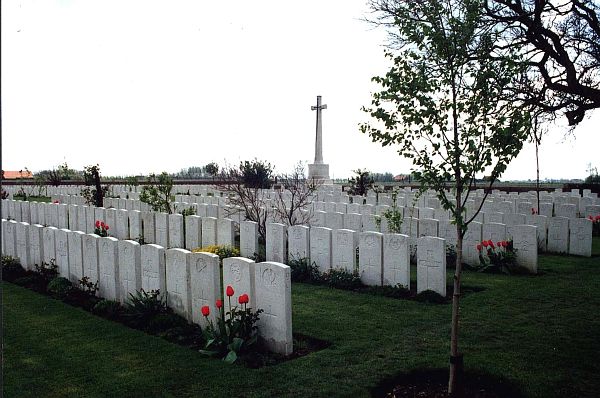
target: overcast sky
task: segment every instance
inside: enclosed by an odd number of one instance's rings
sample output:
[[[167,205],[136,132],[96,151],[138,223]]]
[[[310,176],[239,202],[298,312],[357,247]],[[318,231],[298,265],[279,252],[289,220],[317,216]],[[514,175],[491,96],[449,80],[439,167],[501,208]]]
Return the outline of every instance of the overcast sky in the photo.
[[[384,58],[385,31],[373,28],[361,20],[368,12],[365,0],[245,1],[90,1],[50,0],[28,1],[2,0],[2,169],[9,170],[28,168],[33,171],[50,168],[66,161],[74,169],[99,162],[103,175],[128,175],[163,171],[174,172],[189,166],[201,166],[212,161],[222,164],[257,158],[271,162],[279,172],[289,171],[297,161],[313,162],[314,154],[315,112],[310,109],[320,94],[328,108],[323,111],[324,161],[330,164],[331,177],[345,178],[356,168],[397,174],[408,172],[411,164],[399,157],[393,148],[383,148],[358,131],[358,124],[369,119],[359,108],[370,103],[370,93],[377,89],[369,78],[385,73],[388,67]],[[585,178],[588,162],[600,169],[600,115],[597,111],[576,130],[575,138],[564,139],[564,126],[556,126],[544,140],[541,150],[541,178]],[[503,175],[502,179],[535,179],[534,148],[529,144]]]

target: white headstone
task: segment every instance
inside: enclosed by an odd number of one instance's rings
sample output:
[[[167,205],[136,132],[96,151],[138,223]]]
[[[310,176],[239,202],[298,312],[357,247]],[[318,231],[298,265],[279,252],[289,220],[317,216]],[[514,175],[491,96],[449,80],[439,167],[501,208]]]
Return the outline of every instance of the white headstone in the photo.
[[[201,217],[196,215],[190,215],[185,217],[185,249],[192,250],[201,246]]]
[[[258,253],[258,223],[251,221],[241,221],[240,226],[240,248],[241,256],[248,258],[253,258],[255,253]]]
[[[142,224],[144,240],[145,244],[152,244],[156,243],[155,224],[155,213],[150,211],[142,211],[141,218],[142,216]]]
[[[56,260],[55,235],[56,227],[50,226],[52,227],[45,227],[43,233],[44,258],[43,260],[46,264],[50,264],[51,262]]]
[[[147,292],[159,290],[162,298],[166,297],[166,273],[165,269],[166,265],[165,252],[164,248],[155,244],[147,244],[141,246],[141,277],[142,288]]]
[[[69,267],[69,257],[68,240],[68,236],[71,231],[67,229],[59,229],[55,231],[56,264],[58,267],[58,271],[61,277],[69,278],[70,274]]]
[[[353,230],[357,232],[361,232],[362,230],[362,217],[360,214],[352,213],[346,213],[348,214],[344,214],[344,229],[348,229]]]
[[[100,236],[93,234],[87,234],[82,236],[83,256],[83,268],[84,276],[88,277],[90,282],[93,283],[99,281],[99,247],[98,249],[99,241]]]
[[[235,242],[235,222],[229,218],[217,219],[217,245],[226,245],[233,246]]]
[[[427,218],[420,218],[418,222],[419,222],[418,228],[419,236],[429,236],[438,237],[438,220],[431,219]]]
[[[290,268],[286,265],[274,262],[264,262],[255,264],[255,283],[256,309],[264,310],[257,324],[259,336],[268,349],[278,354],[289,355],[293,352],[291,297],[291,275]]]
[[[266,260],[283,263],[287,262],[287,248],[286,244],[287,240],[287,228],[284,224],[274,223],[267,223],[266,228]]]
[[[71,231],[67,237],[68,241],[69,263],[69,275],[68,279],[73,283],[77,285],[79,280],[83,278],[84,273],[83,268],[83,246],[82,239],[85,234],[80,231]]]
[[[143,239],[143,235],[142,233],[143,229],[142,225],[141,212],[137,210],[128,210],[129,222],[129,236],[131,240],[136,240]]]
[[[396,234],[384,234],[383,239],[383,285],[395,286],[399,285],[410,289],[410,262],[409,239],[408,235]]]
[[[332,233],[331,229],[323,227],[312,227],[310,231],[310,235],[309,239],[310,243],[310,255],[311,263],[315,263],[319,269],[320,272],[326,272],[332,267],[331,261],[332,253],[331,249],[332,241]]]
[[[30,248],[30,266],[26,269],[33,270],[35,265],[41,265],[44,258],[43,241],[43,233],[44,227],[39,224],[35,224],[30,226],[29,230],[30,234],[29,240]]]
[[[159,213],[154,213],[155,217],[155,239],[157,244],[166,248],[170,247],[169,246],[169,216],[167,213],[157,212]]]
[[[569,254],[590,257],[592,249],[592,236],[593,222],[587,218],[569,219],[570,238],[569,239]]]
[[[289,260],[299,260],[304,258],[310,259],[310,241],[309,236],[310,232],[310,228],[306,226],[300,225],[296,225],[294,226],[290,226],[288,230],[288,248]]]
[[[433,291],[443,296],[446,296],[446,265],[445,244],[444,239],[433,237],[420,237],[418,241],[417,278],[417,293],[429,290]]]
[[[68,219],[69,225],[68,229],[75,231],[75,230],[79,230],[79,226],[77,220],[78,205],[68,205],[68,215],[69,221]]]
[[[205,318],[201,313],[202,306],[209,306],[211,311],[208,319],[216,325],[219,315],[215,306],[216,300],[221,298],[220,261],[218,256],[212,253],[199,252],[188,254],[190,266],[191,308],[193,322],[199,324],[204,328],[208,325]]]
[[[232,308],[239,304],[238,299],[241,294],[248,294],[250,300],[248,305],[255,310],[256,308],[255,285],[254,287],[255,279],[255,262],[249,259],[241,257],[232,257],[223,259],[223,286],[232,286],[236,294],[231,299]],[[230,311],[229,302],[226,296],[224,299],[224,307],[226,311]]]
[[[383,281],[383,234],[376,232],[362,232],[359,236],[359,271],[361,280],[365,285],[374,286],[381,286]]]
[[[340,229],[332,231],[332,267],[346,270],[347,272],[352,273],[356,271],[356,250],[359,244],[358,239],[358,234],[356,231],[345,229]]]
[[[129,218],[129,212],[124,209],[119,209],[116,213],[115,237],[121,240],[125,239],[129,239],[129,223],[128,225]]]
[[[462,249],[463,257],[463,262],[467,264],[472,266],[476,266],[480,264],[479,256],[479,252],[477,249],[477,245],[481,243],[482,239],[482,224],[478,222],[473,221],[468,225],[468,229],[465,234],[463,238],[463,245]]]
[[[482,236],[482,240],[491,240],[496,246],[497,242],[506,240],[507,233],[507,229],[505,224],[493,223],[483,224]]]
[[[538,248],[542,251],[547,251],[547,223],[548,217],[540,215],[528,215],[525,219],[525,225],[533,225],[537,227],[537,234]]]
[[[119,282],[120,300],[123,303],[129,301],[130,297],[130,294],[135,296],[136,292],[142,288],[141,273],[141,249],[139,243],[131,240],[120,240],[117,245],[118,251],[118,256],[119,264],[118,268],[119,272],[118,278]]]
[[[516,256],[517,264],[526,268],[527,268],[530,273],[537,274],[538,258],[537,227],[532,225],[515,225],[510,227],[510,233],[513,240],[513,246],[516,251]]]
[[[217,219],[214,217],[202,217],[202,247],[204,247],[217,244]]]
[[[179,214],[168,214],[168,248],[183,248],[185,239],[184,234],[184,219],[183,215]]]
[[[192,320],[192,308],[190,278],[190,259],[188,250],[177,248],[166,250],[166,278],[167,300],[168,306],[172,308],[174,312],[184,317],[190,321]],[[200,311],[200,307],[194,310]]]
[[[99,240],[98,256],[99,272],[98,294],[102,297],[109,300],[119,300],[120,296],[119,281],[119,270],[118,247],[117,248],[118,239],[111,237],[101,237]]]
[[[29,232],[30,224],[26,222],[21,222],[16,224],[16,233],[15,237],[16,243],[16,253],[22,267],[26,269],[33,267],[31,263],[30,255],[30,251]]]
[[[557,217],[566,217],[572,219],[577,218],[577,214],[578,206],[573,204],[563,203],[564,204],[559,204],[555,206],[555,212]]]
[[[561,253],[568,253],[569,235],[569,224],[571,220],[566,217],[550,217],[548,220],[548,244],[547,248],[548,252]]]

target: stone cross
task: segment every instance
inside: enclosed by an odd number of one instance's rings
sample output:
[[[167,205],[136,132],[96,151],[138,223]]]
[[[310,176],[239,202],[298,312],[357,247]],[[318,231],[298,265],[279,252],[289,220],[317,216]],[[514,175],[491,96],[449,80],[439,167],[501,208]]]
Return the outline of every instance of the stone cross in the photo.
[[[321,105],[321,96],[317,96],[317,106],[311,106],[311,110],[317,110],[316,119],[316,130],[315,153],[315,157],[314,164],[323,164],[322,145],[322,130],[321,111],[328,108],[326,104]]]

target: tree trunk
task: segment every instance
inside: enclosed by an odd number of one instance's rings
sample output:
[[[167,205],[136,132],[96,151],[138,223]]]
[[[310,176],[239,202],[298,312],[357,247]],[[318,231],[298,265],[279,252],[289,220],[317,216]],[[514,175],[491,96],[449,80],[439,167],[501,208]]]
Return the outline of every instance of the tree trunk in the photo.
[[[103,193],[101,185],[99,172],[95,172],[93,176],[94,177],[96,193],[95,191],[95,197],[96,207],[103,207]]]
[[[459,225],[457,225],[457,240],[455,273],[453,283],[452,311],[451,332],[451,344],[450,367],[448,387],[448,392],[450,396],[455,397],[461,396],[462,388],[463,358],[458,349],[459,317],[459,304],[461,293],[461,281],[463,249],[463,234]]]
[[[536,157],[536,186],[537,202],[537,206],[536,213],[539,214],[540,210],[540,188],[539,167],[539,142],[536,135],[535,139]],[[537,134],[537,131],[533,133]]]

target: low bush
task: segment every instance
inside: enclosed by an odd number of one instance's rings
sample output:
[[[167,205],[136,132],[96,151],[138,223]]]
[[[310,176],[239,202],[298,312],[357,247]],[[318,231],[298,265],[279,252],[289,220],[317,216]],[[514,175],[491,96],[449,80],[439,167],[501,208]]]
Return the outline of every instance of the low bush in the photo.
[[[200,248],[192,249],[193,252],[206,252],[215,254],[219,256],[220,260],[230,257],[236,257],[240,256],[240,250],[230,245],[211,245]]]
[[[53,296],[57,298],[62,299],[66,298],[71,292],[73,290],[73,286],[71,282],[67,279],[63,277],[57,277],[51,280],[47,286],[47,291]]]
[[[311,263],[309,258],[302,258],[298,259],[292,259],[288,261],[288,264],[291,269],[291,280],[294,282],[316,282],[320,280],[320,274],[318,268],[314,262]]]
[[[161,314],[166,314],[170,312],[170,310],[165,301],[160,295],[160,290],[151,290],[149,293],[142,289],[134,294],[129,294],[130,297],[125,306],[126,311],[125,316],[126,320],[132,327],[144,329],[153,318]]]
[[[330,287],[347,290],[354,290],[359,289],[365,286],[361,281],[359,275],[356,271],[351,273],[344,269],[333,268],[320,275],[320,281],[324,284]]]
[[[18,259],[10,256],[3,255],[1,258],[2,276],[3,280],[12,281],[18,278],[24,277],[26,275],[26,271],[22,267]]]
[[[96,303],[92,309],[92,313],[99,316],[112,320],[116,320],[122,317],[125,311],[123,307],[120,302],[113,300],[101,300]]]

